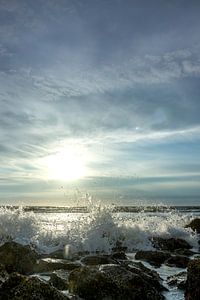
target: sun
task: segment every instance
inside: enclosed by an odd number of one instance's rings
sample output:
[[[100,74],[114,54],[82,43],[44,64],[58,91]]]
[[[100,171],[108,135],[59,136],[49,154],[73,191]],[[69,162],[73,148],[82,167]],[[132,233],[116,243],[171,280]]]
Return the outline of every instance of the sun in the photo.
[[[66,181],[70,181],[80,179],[86,176],[87,174],[84,158],[81,154],[76,151],[76,149],[72,149],[68,148],[57,152],[57,153],[50,155],[46,158],[46,162],[48,175],[48,178],[56,180]]]

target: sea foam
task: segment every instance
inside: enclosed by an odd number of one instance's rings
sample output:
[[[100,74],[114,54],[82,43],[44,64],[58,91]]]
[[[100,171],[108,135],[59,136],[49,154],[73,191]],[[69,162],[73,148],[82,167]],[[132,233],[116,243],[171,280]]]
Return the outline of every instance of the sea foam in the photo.
[[[29,244],[36,248],[38,251],[48,253],[68,246],[69,251],[66,251],[67,255],[71,253],[71,249],[75,252],[80,252],[84,251],[93,252],[104,252],[109,253],[118,246],[126,248],[129,253],[133,252],[139,249],[152,249],[152,245],[149,239],[153,236],[158,236],[166,238],[174,237],[182,238],[189,242],[194,248],[198,247],[195,233],[188,228],[183,228],[190,220],[193,217],[191,213],[181,213],[176,210],[170,210],[166,212],[155,212],[151,213],[143,211],[135,213],[113,213],[113,207],[97,205],[89,208],[89,212],[87,213],[45,212],[45,208],[42,212],[32,211],[26,211],[23,207],[16,209],[12,208],[0,208],[0,240],[1,244],[8,240],[12,240],[24,244]]]

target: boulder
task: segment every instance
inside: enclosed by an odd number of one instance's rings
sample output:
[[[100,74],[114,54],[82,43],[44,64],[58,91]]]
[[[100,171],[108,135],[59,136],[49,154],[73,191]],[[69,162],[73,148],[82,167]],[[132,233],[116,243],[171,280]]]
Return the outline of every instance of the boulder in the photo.
[[[81,259],[81,263],[85,264],[86,265],[96,265],[109,264],[116,263],[116,261],[112,259],[107,255],[88,255],[90,256],[86,256]]]
[[[174,253],[179,255],[190,256],[194,255],[196,253],[189,249],[177,249],[177,251],[176,249]]]
[[[67,260],[61,259],[44,258],[42,259],[37,260],[37,262],[34,266],[34,269],[33,269],[35,273],[39,273],[48,272],[61,269],[69,271],[73,270],[73,269],[81,267],[81,264],[77,262],[68,262]]]
[[[147,281],[154,287],[158,290],[161,291],[166,290],[166,289],[161,283],[162,279],[163,280],[155,270],[152,270],[144,266],[141,262],[130,261],[126,261],[121,264],[121,266],[122,266],[133,273],[140,275],[143,278]]]
[[[65,300],[70,299],[56,289],[52,287],[47,283],[45,283],[39,279],[35,277],[28,277],[21,275],[17,273],[12,273],[9,278],[9,279],[5,281],[2,285],[0,289],[0,299],[4,300],[34,300],[38,299],[43,300]]]
[[[186,284],[185,299],[188,300],[199,300],[200,298],[200,259],[193,259],[195,260],[191,260],[188,265],[187,276]]]
[[[185,289],[186,285],[187,272],[183,271],[184,272],[180,272],[174,275],[168,277],[167,280],[168,285],[172,286],[176,286],[180,289]]]
[[[165,261],[165,264],[172,267],[185,268],[187,268],[187,266],[190,260],[187,256],[179,255],[174,255],[176,256],[171,256],[170,258]]]
[[[55,287],[59,290],[67,290],[68,288],[68,281],[69,273],[67,271],[63,270],[57,270],[52,273],[51,272],[49,283],[50,284]]]
[[[191,228],[192,230],[198,232],[196,233],[200,233],[200,218],[196,218],[192,220],[189,224],[184,227],[187,228]]]
[[[5,265],[0,265],[0,287],[9,277],[9,275],[4,266]]]
[[[122,241],[117,240],[115,245],[112,249],[113,252],[126,252],[127,251],[127,247],[123,245]]]
[[[142,260],[146,261],[152,265],[157,266],[155,267],[160,267],[162,263],[163,263],[172,256],[169,253],[161,251],[141,251],[143,250],[136,252],[135,259],[138,260]]]
[[[60,259],[64,259],[64,250],[57,250],[48,254],[44,254],[43,253],[42,258],[51,258]]]
[[[116,260],[121,260],[119,261],[123,260],[127,260],[127,257],[124,251],[119,251],[121,252],[113,252],[110,256],[111,259]]]
[[[80,269],[75,270],[70,273],[69,278],[69,292],[77,294],[81,297],[88,300],[101,300],[105,299],[114,300],[136,300],[140,299],[147,300],[160,300],[164,298],[160,292],[141,276],[135,273],[130,271],[125,268],[118,265],[102,265],[100,268],[96,267],[89,267],[85,266]]]
[[[178,238],[167,238],[167,239],[159,237],[153,237],[151,240],[152,243],[155,248],[161,250],[173,252],[179,249],[191,249],[192,247],[188,242],[182,239]]]
[[[28,245],[25,246],[12,241],[13,242],[7,242],[3,245],[0,248],[0,263],[4,265],[6,269],[9,273],[14,272],[18,272],[22,274],[29,274],[33,273],[33,268],[37,260],[38,256],[38,254]]]

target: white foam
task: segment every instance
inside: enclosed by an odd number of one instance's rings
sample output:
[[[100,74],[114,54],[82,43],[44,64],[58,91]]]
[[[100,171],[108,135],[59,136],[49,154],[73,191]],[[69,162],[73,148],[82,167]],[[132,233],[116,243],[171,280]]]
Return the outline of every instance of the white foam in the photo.
[[[151,249],[152,247],[149,238],[153,236],[170,237],[177,237],[182,238],[189,242],[194,247],[198,247],[197,242],[196,235],[189,229],[183,226],[188,223],[192,216],[188,214],[182,214],[175,211],[164,213],[148,213],[144,212],[138,213],[113,213],[110,207],[101,206],[95,207],[93,206],[90,213],[79,213],[75,214],[71,213],[42,213],[26,212],[21,208],[16,210],[0,208],[0,240],[3,244],[7,239],[12,239],[23,244],[30,244],[37,248],[40,252],[51,252],[60,249],[64,249],[64,245],[68,245],[68,250],[65,255],[70,255],[74,252],[79,251],[91,251],[89,252],[99,251],[110,252],[117,243],[127,248],[127,252],[132,252],[138,249]]]

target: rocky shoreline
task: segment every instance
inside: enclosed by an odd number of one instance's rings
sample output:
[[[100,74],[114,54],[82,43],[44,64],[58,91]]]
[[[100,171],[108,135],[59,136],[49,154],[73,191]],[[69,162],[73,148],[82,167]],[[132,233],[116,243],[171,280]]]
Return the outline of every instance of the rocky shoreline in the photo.
[[[12,241],[7,242],[0,247],[0,299],[5,300],[44,300],[69,299],[76,300],[80,299],[91,300],[115,300],[136,300],[140,299],[147,300],[160,300],[165,299],[163,293],[166,289],[163,284],[162,280],[157,272],[146,267],[141,261],[144,261],[157,268],[164,264],[170,267],[187,268],[187,272],[180,272],[168,279],[168,284],[184,290],[186,300],[195,300],[200,299],[200,258],[195,258],[190,245],[183,239],[152,237],[151,242],[154,248],[154,251],[137,251],[134,261],[129,260],[120,244],[116,246],[111,254],[89,254],[81,253],[67,260],[62,251],[58,251],[45,256],[38,253],[28,245],[25,246]],[[186,226],[200,234],[200,219],[196,219]]]

